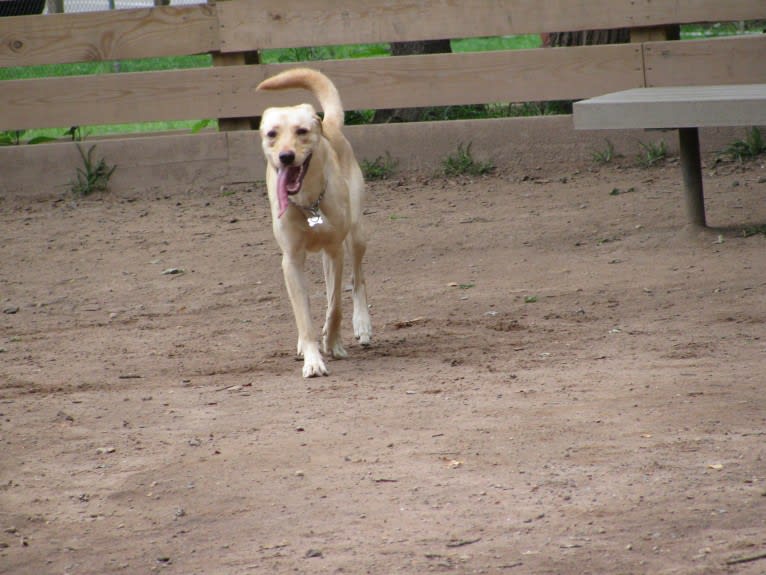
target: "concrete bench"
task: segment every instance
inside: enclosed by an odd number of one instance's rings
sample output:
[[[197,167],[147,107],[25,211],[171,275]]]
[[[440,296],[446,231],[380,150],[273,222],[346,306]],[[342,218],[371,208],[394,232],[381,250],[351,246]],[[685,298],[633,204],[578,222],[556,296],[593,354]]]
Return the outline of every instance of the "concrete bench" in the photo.
[[[766,84],[644,88],[633,89],[609,94],[574,103],[574,125],[576,129],[678,129],[680,153],[687,213],[691,225],[702,227],[706,225],[700,156],[698,127],[744,126],[766,126]]]

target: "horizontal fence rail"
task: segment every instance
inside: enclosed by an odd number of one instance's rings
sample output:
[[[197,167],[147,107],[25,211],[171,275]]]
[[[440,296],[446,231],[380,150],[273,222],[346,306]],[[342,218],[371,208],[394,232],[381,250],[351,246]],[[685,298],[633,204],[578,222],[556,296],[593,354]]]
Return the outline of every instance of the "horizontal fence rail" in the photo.
[[[617,45],[342,60],[307,63],[331,76],[342,93],[346,109],[370,109],[585,98],[613,91],[644,86],[749,83],[766,80],[766,36],[730,39]],[[79,125],[208,118],[258,116],[268,106],[302,102],[309,96],[301,92],[275,94],[257,93],[254,88],[265,78],[295,64],[232,66],[180,70],[3,81],[0,89],[0,129],[8,130]]]
[[[494,102],[584,98],[594,94],[644,85],[640,45],[625,45],[493,52],[343,60],[308,63],[329,75],[340,89],[346,109],[372,109],[394,107],[442,106]],[[294,64],[254,66],[231,66],[170,71],[6,81],[0,91],[0,125],[6,129],[21,129],[31,127],[118,123],[202,118],[258,116],[266,107],[300,102],[310,97],[305,92],[279,93],[256,93],[255,88],[263,79]]]
[[[0,67],[54,64],[186,55],[215,51],[220,48],[218,16],[214,5],[196,5],[118,10],[114,11],[0,18]]]
[[[323,0],[304,0],[298,3],[281,0],[238,0],[217,4],[221,24],[221,50],[226,51],[418,40],[506,35],[630,27],[647,27],[688,23],[747,20],[766,17],[766,8],[763,0],[697,0],[685,2],[670,0],[591,0],[587,2],[567,0],[465,0],[459,3],[453,0],[423,1],[349,0],[338,2]]]
[[[463,1],[444,0],[397,2],[386,0],[348,0],[341,2],[330,0],[304,0],[287,3],[282,0],[227,0],[214,5],[198,5],[124,10],[105,12],[0,18],[0,67],[38,64],[137,58],[155,56],[193,54],[218,50],[225,52],[280,48],[490,36],[629,27],[648,27],[699,22],[732,21],[766,18],[765,0],[696,0],[690,3],[671,0],[591,0],[587,3],[569,0]]]
[[[745,84],[766,82],[766,35],[749,37],[722,38],[703,41],[663,42],[650,43],[645,46],[644,55],[647,87],[695,85],[703,84],[729,84],[738,83]]]
[[[0,67],[208,53],[231,53],[276,48],[486,36],[621,27],[650,27],[681,23],[766,18],[766,0],[700,0],[680,3],[676,0],[557,0],[392,2],[381,0],[304,0],[287,4],[282,0],[227,0],[214,5],[146,8],[108,12],[0,18]],[[578,99],[618,90],[644,86],[754,83],[766,81],[766,35],[722,39],[640,43],[600,46],[373,58],[302,63],[323,70],[338,84],[347,110]],[[176,70],[0,81],[0,131],[169,120],[255,117],[267,106],[307,99],[306,94],[256,94],[255,87],[262,79],[292,64],[274,65],[255,64]]]

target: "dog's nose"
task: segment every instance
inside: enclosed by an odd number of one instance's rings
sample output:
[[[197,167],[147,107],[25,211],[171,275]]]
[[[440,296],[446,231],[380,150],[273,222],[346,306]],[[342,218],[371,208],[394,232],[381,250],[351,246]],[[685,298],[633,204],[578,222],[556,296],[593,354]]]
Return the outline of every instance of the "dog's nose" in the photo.
[[[292,151],[284,151],[279,154],[279,160],[283,165],[288,166],[292,164],[295,160],[295,153]]]

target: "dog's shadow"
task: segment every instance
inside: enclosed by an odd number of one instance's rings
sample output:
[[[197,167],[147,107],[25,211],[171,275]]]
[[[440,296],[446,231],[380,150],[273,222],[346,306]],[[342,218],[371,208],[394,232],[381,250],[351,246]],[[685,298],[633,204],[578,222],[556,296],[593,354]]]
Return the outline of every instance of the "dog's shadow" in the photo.
[[[486,355],[487,350],[498,347],[522,348],[530,335],[530,328],[517,320],[503,315],[496,317],[485,317],[473,320],[432,319],[419,318],[410,321],[392,322],[384,324],[380,333],[373,340],[372,345],[365,347],[355,344],[350,347],[350,357],[362,361],[366,359],[383,360],[394,358],[404,359],[435,358],[440,362],[447,362],[454,365],[479,361]]]

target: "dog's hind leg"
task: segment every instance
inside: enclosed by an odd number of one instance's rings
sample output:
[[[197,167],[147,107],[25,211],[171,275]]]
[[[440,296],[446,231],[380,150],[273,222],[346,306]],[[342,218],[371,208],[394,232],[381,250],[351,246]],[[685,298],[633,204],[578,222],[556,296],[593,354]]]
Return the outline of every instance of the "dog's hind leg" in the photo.
[[[330,354],[335,358],[347,358],[347,353],[342,344],[341,331],[342,310],[341,303],[341,292],[343,268],[343,246],[339,248],[327,249],[323,252],[323,264],[327,295],[327,305],[326,318],[323,330],[323,345],[325,354]]]
[[[352,268],[353,327],[355,336],[362,346],[369,346],[371,342],[372,330],[371,322],[367,300],[366,285],[362,262],[366,251],[366,243],[361,225],[357,224],[351,230],[346,240],[346,245],[351,258]]]
[[[328,371],[321,356],[317,336],[311,320],[308,291],[304,273],[305,253],[293,254],[283,253],[282,265],[285,283],[293,310],[298,330],[297,354],[304,357],[303,377],[311,377],[323,375],[327,375]]]

